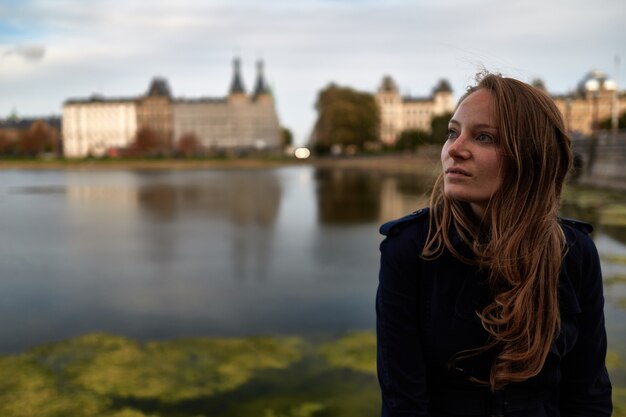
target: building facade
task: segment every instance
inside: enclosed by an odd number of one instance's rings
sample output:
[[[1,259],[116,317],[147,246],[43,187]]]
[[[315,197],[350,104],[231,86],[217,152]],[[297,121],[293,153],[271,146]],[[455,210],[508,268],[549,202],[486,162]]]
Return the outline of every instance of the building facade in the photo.
[[[63,120],[62,125],[64,157],[102,156],[110,149],[124,148],[131,144],[137,131],[137,105],[135,99],[106,99],[100,96],[93,96],[88,99],[70,99],[65,102],[63,108]]]
[[[402,131],[412,129],[419,129],[427,132],[431,132],[431,118],[453,111],[455,103],[450,85],[446,80],[441,80],[434,89],[430,97],[417,97],[401,96],[394,80],[389,76],[385,76],[375,96],[376,101],[380,109],[381,123],[380,137],[383,144],[392,145],[397,141]]]
[[[156,76],[153,80],[146,95],[137,100],[137,129],[149,129],[151,134],[155,136],[155,140],[167,149],[173,149],[173,116],[172,95],[167,80]]]
[[[255,87],[250,96],[246,92],[240,70],[240,63],[237,58],[234,62],[234,69],[233,78],[228,96],[224,98],[215,98],[185,99],[175,100],[173,104],[173,125],[174,137],[179,139],[187,134],[194,134],[202,145],[208,149],[257,149],[278,148],[281,143],[281,129],[270,90],[265,80],[262,62],[257,63],[257,77]]]
[[[552,97],[564,118],[566,129],[573,134],[590,135],[597,131],[599,123],[608,119],[612,119],[614,115],[618,118],[626,109],[626,94],[618,91],[616,82],[610,79],[601,71],[593,70],[580,81],[576,90],[566,95],[556,95]]]
[[[455,103],[449,83],[442,79],[436,87],[430,97],[415,97],[401,96],[398,87],[391,77],[385,75],[375,97],[381,113],[381,126],[380,139],[385,144],[394,144],[403,130],[418,129],[428,132],[431,130],[431,121],[433,117],[454,111]],[[618,91],[616,83],[610,79],[602,71],[592,70],[580,81],[576,90],[570,93],[562,95],[552,95],[553,100],[563,115],[566,129],[575,136],[580,135],[584,136],[596,133],[601,122],[614,118],[619,118],[626,110],[626,92]],[[536,86],[545,90],[543,83],[537,79]]]
[[[126,99],[107,99],[96,96],[86,99],[69,99],[63,105],[63,116],[64,156],[71,157],[102,156],[114,150],[129,148],[134,142],[139,132],[146,131],[169,152],[175,151],[181,138],[192,135],[202,148],[213,150],[226,149],[272,149],[281,147],[281,130],[272,95],[264,76],[262,62],[257,63],[257,76],[255,88],[250,95],[246,93],[241,75],[240,60],[235,58],[230,92],[227,97],[209,98],[179,99],[172,96],[166,79],[154,78],[145,95]]]

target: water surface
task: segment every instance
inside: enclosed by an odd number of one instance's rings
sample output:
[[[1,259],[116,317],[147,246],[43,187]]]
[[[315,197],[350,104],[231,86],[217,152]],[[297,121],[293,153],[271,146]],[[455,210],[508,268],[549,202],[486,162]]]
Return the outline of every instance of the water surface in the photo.
[[[429,179],[413,175],[298,166],[275,169],[192,171],[6,171],[0,172],[0,263],[3,273],[0,282],[0,353],[12,353],[47,342],[103,331],[140,340],[193,336],[293,335],[302,336],[339,335],[352,330],[374,330],[373,300],[377,283],[379,224],[425,206]],[[601,197],[582,191],[569,195],[563,213],[596,223],[595,240],[602,255],[626,255],[626,226],[604,225]],[[611,344],[626,353],[626,317],[624,306],[626,284],[618,281],[607,286],[607,325]],[[626,276],[625,264],[602,258],[606,276]],[[626,204],[614,196],[611,204]]]

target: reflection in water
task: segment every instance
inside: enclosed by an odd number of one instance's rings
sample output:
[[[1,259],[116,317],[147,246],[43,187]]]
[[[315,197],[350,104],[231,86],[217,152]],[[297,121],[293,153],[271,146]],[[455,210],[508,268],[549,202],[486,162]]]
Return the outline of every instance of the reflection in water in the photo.
[[[428,205],[428,195],[430,188],[429,180],[412,174],[401,174],[403,175],[386,176],[383,183],[380,196],[382,209],[378,221],[380,223],[403,216],[418,209]]]
[[[382,222],[405,215],[427,204],[427,193],[430,185],[428,180],[412,174],[388,174],[358,170],[323,168],[317,168],[315,172],[318,212],[318,216],[321,223],[331,225]]]
[[[139,207],[142,216],[153,220],[158,224],[174,223],[182,218],[214,221],[222,218],[237,227],[232,228],[230,240],[232,245],[230,256],[235,278],[244,279],[248,276],[254,276],[260,279],[266,279],[272,240],[273,226],[277,219],[281,198],[282,190],[277,178],[271,171],[252,176],[251,173],[232,173],[226,178],[220,176],[189,183],[172,182],[169,176],[145,183],[137,189]],[[174,259],[176,247],[171,231],[166,227],[147,223],[145,230],[148,239],[155,247],[154,255],[150,260],[157,263],[163,268],[167,268],[169,261]],[[136,173],[138,177],[152,178],[154,174]],[[206,236],[207,241],[216,236]]]
[[[160,221],[174,221],[181,215],[212,219],[218,217],[230,219],[234,224],[242,226],[255,224],[264,227],[268,227],[274,224],[277,218],[281,197],[281,188],[277,178],[272,172],[263,172],[262,174],[242,173],[232,173],[226,178],[219,176],[206,178],[201,181],[186,182],[172,181],[170,176],[166,176],[161,180],[156,179],[143,184],[136,190],[140,207],[146,215],[154,217]],[[136,175],[144,179],[151,178],[154,174],[137,173]]]
[[[315,174],[318,210],[318,216],[321,223],[328,224],[368,223],[378,219],[380,211],[380,200],[381,178],[377,176],[367,176],[359,171],[332,169],[316,169]]]

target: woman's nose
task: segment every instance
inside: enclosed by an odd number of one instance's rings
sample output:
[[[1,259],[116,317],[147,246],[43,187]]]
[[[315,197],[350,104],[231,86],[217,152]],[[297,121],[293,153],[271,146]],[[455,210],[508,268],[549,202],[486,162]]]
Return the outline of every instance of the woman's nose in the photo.
[[[467,145],[465,135],[461,135],[452,142],[448,148],[448,154],[451,158],[456,159],[467,159],[472,155]]]

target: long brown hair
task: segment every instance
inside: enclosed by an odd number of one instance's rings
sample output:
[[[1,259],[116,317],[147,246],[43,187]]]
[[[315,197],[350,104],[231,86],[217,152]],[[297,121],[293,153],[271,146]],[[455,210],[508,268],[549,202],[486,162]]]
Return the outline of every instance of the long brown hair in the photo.
[[[422,256],[427,259],[437,258],[446,248],[459,259],[469,263],[475,263],[488,272],[493,301],[477,314],[490,337],[486,346],[458,353],[453,361],[493,349],[495,356],[488,381],[482,381],[494,389],[501,389],[509,383],[523,381],[538,374],[543,366],[550,348],[560,328],[560,318],[558,296],[558,280],[565,249],[565,239],[557,217],[563,183],[572,163],[570,140],[566,133],[561,114],[551,98],[544,92],[523,82],[493,74],[480,74],[476,85],[470,88],[460,101],[479,89],[486,89],[492,93],[494,117],[499,131],[497,144],[503,161],[503,183],[491,198],[483,219],[476,219],[468,203],[453,199],[444,195],[443,174],[439,176],[432,193],[430,205],[433,221]],[[475,255],[475,259],[467,259],[452,246],[449,233],[453,226]]]

